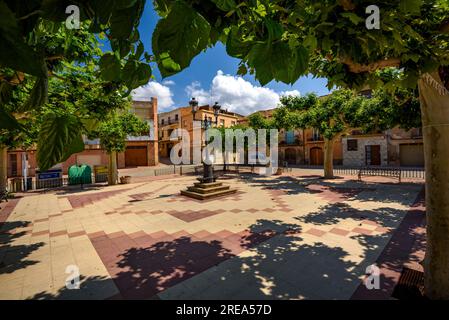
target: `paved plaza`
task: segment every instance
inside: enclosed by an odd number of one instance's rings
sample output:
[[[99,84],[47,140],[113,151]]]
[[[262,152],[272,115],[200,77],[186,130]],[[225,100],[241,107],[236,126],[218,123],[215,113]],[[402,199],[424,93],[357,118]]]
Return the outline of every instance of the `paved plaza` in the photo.
[[[179,191],[194,183],[195,177],[174,175],[118,186],[94,186],[83,189],[65,189],[25,195],[0,206],[0,299],[390,299],[404,265],[420,271],[425,247],[425,211],[423,205],[423,184],[374,179],[359,183],[353,176],[324,181],[314,174],[292,174],[268,177],[254,174],[224,176],[222,181],[238,190],[235,194],[214,200],[200,201],[180,196]],[[375,263],[381,270],[380,290],[367,290],[363,284],[367,267]],[[67,289],[66,281],[71,264],[79,269],[81,284],[79,289]]]

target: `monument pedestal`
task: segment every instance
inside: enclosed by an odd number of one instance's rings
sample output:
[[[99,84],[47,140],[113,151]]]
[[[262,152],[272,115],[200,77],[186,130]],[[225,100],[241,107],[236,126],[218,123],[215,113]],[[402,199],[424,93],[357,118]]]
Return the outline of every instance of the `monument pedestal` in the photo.
[[[194,186],[187,187],[187,190],[182,190],[181,193],[182,195],[186,196],[200,200],[205,200],[223,196],[233,194],[238,190],[234,189],[231,189],[230,186],[223,185],[223,183],[219,182],[205,182],[203,178],[200,178],[198,183],[194,183]]]

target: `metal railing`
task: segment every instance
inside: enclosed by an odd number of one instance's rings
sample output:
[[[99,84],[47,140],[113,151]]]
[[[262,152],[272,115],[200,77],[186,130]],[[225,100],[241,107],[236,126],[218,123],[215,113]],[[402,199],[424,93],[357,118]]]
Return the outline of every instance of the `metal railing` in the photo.
[[[35,190],[54,189],[71,185],[83,185],[81,178],[79,183],[71,184],[69,182],[69,178],[65,177],[46,179],[38,179],[30,177],[27,180],[27,185],[25,189],[25,179],[21,178],[15,178],[9,179],[8,184],[8,190],[13,193],[22,192],[26,190],[29,191]],[[108,174],[97,174],[92,176],[92,183],[103,183],[108,181]]]
[[[396,170],[400,170],[401,178],[412,179],[425,179],[425,169],[418,167],[396,167],[388,166],[382,167],[374,167],[378,170],[392,171]],[[343,167],[337,166],[339,167],[334,167],[334,174],[349,175],[358,175],[362,167]]]

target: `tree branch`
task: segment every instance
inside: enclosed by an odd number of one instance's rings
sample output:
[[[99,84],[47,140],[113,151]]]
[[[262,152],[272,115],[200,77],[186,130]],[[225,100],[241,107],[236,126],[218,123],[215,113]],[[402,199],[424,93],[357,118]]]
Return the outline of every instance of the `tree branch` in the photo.
[[[449,20],[445,21],[442,25],[441,24],[440,31],[444,33],[449,33]]]
[[[338,60],[342,63],[348,66],[350,72],[355,73],[373,72],[377,70],[383,69],[389,67],[399,67],[401,62],[401,60],[397,58],[391,58],[383,60],[381,60],[368,64],[361,64],[353,61],[352,59],[348,58]]]
[[[64,56],[62,55],[56,55],[58,56],[54,56],[46,57],[45,60],[47,61],[60,60],[64,58]]]
[[[355,5],[353,4],[351,0],[339,0],[339,4],[342,6],[345,11],[353,11],[355,9]]]
[[[35,11],[34,11],[22,17],[19,17],[18,20],[25,20],[34,15],[39,14],[39,15],[45,13],[41,10],[37,10]]]

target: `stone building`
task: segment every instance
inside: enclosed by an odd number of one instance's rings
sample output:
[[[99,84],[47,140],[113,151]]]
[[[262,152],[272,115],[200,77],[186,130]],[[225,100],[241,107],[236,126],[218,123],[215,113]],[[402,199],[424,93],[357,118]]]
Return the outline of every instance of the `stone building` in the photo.
[[[157,137],[151,137],[149,133],[148,135],[139,137],[129,137],[126,146],[125,152],[117,154],[117,160],[118,168],[134,167],[139,166],[156,166],[159,162]],[[85,151],[71,155],[66,161],[55,166],[54,169],[62,169],[63,174],[67,174],[69,168],[74,165],[79,164],[85,164],[92,167],[97,166],[108,166],[108,154],[101,147],[99,140],[91,140],[85,139]],[[15,149],[17,150],[8,150],[7,167],[8,165],[8,178],[23,177],[23,172],[26,156],[28,165],[27,176],[35,176],[37,170],[36,149],[26,150]],[[150,101],[134,101],[131,110],[135,114],[142,120],[152,124],[155,133],[157,130],[157,99],[152,97]]]
[[[388,165],[388,142],[385,134],[372,134],[362,135],[354,132],[342,138],[342,142],[343,166],[383,166]]]
[[[191,150],[190,155],[192,156],[194,147],[201,147],[203,143],[201,140],[193,140],[194,122],[191,106],[187,107],[181,107],[171,111],[159,114],[158,120],[159,126],[159,151],[160,157],[169,158],[171,150],[178,141],[174,141],[170,140],[170,136],[173,131],[179,128],[185,129],[189,133]],[[213,123],[213,127],[217,126],[226,128],[235,126],[242,117],[241,115],[221,109],[217,119],[217,124],[215,124],[215,119],[213,106],[205,105],[199,107],[195,117],[195,121],[203,120],[206,118]],[[217,163],[221,161],[220,159],[216,159]],[[203,133],[198,131],[198,136]]]
[[[343,136],[334,142],[333,159],[334,165],[355,166],[355,167],[366,166],[389,166],[422,167],[424,163],[423,143],[421,129],[415,128],[407,131],[397,127],[386,131],[370,134],[363,134],[360,130],[354,129],[348,134]],[[323,165],[324,157],[324,139],[318,130],[311,128],[304,129],[287,130],[283,129],[279,130],[279,159],[280,163],[287,163],[291,165],[315,165],[319,166]],[[259,111],[266,118],[272,117],[274,109]],[[248,118],[241,119],[240,124],[248,124]]]

